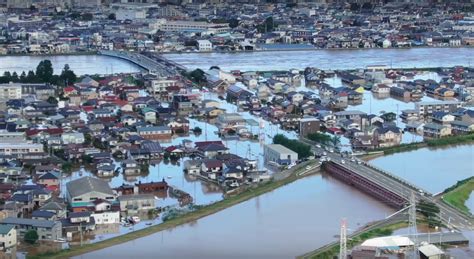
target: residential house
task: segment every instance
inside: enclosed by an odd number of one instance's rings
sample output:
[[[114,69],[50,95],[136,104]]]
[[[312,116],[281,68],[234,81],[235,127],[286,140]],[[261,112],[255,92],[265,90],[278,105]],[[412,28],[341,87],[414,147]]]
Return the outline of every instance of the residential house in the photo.
[[[382,127],[375,129],[374,136],[377,142],[379,147],[383,148],[386,147],[390,147],[400,145],[402,138],[402,134],[401,130],[397,127],[393,126],[389,127]]]
[[[17,233],[18,238],[23,239],[25,234],[30,230],[34,230],[37,232],[39,240],[56,240],[62,237],[62,227],[61,222],[57,221],[40,220],[23,218],[16,218],[10,217],[0,221],[0,225],[11,225],[15,226]]]
[[[154,140],[167,139],[171,138],[172,134],[172,129],[168,126],[152,126],[150,127],[139,127],[137,128],[137,132],[139,136],[145,138],[143,139]]]
[[[74,212],[82,211],[86,211],[91,209],[91,207],[95,207],[93,202],[99,199],[114,202],[116,198],[115,195],[110,187],[107,182],[99,179],[87,176],[71,181],[66,184],[67,190],[67,199],[71,207]]]
[[[123,173],[126,175],[133,175],[140,174],[141,170],[140,167],[137,162],[133,159],[127,159],[123,161],[122,160]]]
[[[142,211],[146,211],[157,208],[156,207],[155,202],[155,196],[151,194],[134,194],[130,195],[123,195],[118,197],[118,199],[120,203],[120,210],[129,213],[133,213]]]
[[[9,248],[16,246],[17,242],[17,232],[15,226],[15,225],[2,224],[1,226],[0,224],[0,250],[4,251]]]
[[[36,182],[41,185],[44,185],[48,190],[55,191],[59,190],[60,182],[60,178],[59,174],[53,171],[54,172],[48,172],[39,176],[38,177]]]
[[[434,123],[447,125],[449,124],[455,120],[455,116],[450,114],[446,112],[440,111],[436,111],[438,112],[433,112],[431,116],[433,124]]]
[[[452,131],[450,125],[445,125],[433,123],[428,123],[423,126],[423,134],[425,137],[434,138],[440,138],[442,137],[451,135]]]
[[[212,180],[217,180],[218,178],[222,173],[223,166],[223,162],[219,160],[215,159],[205,159],[202,161],[201,168],[201,175],[202,175]]]
[[[176,118],[169,122],[167,125],[171,129],[174,134],[179,133],[187,133],[189,130],[189,120],[186,119],[182,117],[176,117]]]
[[[195,145],[199,155],[202,157],[210,158],[214,158],[216,156],[221,154],[225,154],[229,153],[229,148],[225,147],[221,141],[206,141],[202,142],[196,142]]]

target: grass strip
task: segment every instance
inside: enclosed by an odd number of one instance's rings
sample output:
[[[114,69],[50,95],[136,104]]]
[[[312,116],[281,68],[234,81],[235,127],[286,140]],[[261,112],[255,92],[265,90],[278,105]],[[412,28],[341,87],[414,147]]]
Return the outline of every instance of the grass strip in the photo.
[[[251,188],[243,192],[212,204],[204,206],[194,211],[172,219],[157,225],[131,232],[126,234],[92,244],[87,244],[82,246],[78,246],[56,252],[51,252],[28,256],[28,258],[68,258],[91,252],[127,242],[139,238],[153,234],[157,232],[169,229],[188,223],[192,222],[204,217],[218,212],[235,205],[255,197],[266,193],[293,182],[302,177],[298,177],[294,172],[285,178],[277,181],[271,181],[261,184],[254,188]]]

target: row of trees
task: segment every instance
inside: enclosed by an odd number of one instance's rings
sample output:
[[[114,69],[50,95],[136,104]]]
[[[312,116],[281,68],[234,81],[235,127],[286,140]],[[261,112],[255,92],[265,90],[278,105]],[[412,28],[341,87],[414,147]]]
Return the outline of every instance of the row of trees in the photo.
[[[61,72],[61,74],[57,75],[54,74],[54,70],[52,64],[50,60],[42,60],[37,66],[35,71],[31,70],[27,74],[24,70],[19,76],[16,72],[5,71],[3,75],[4,76],[0,76],[0,83],[18,82],[25,83],[49,83],[61,86],[65,86],[73,83],[77,80],[77,76],[70,68],[68,64],[66,64]]]
[[[274,144],[280,144],[297,153],[299,158],[306,158],[313,155],[311,151],[311,147],[308,145],[301,142],[297,140],[288,139],[287,137],[281,134],[278,134],[274,136],[273,141]]]
[[[436,204],[429,201],[421,200],[417,205],[417,211],[421,213],[424,217],[425,216],[429,227],[432,227],[441,226],[440,215],[439,217],[440,210],[438,206]]]

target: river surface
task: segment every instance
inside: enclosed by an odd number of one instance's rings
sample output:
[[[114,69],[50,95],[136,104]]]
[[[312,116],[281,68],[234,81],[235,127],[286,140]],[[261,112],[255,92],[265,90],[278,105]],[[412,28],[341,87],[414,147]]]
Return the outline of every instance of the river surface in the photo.
[[[474,48],[415,48],[411,49],[392,49],[348,50],[319,50],[297,51],[256,52],[238,53],[197,53],[175,54],[165,54],[164,56],[185,66],[190,69],[200,68],[206,70],[213,66],[218,66],[224,70],[260,71],[273,70],[303,69],[307,67],[316,67],[322,69],[349,69],[364,68],[369,65],[384,65],[391,66],[395,68],[430,67],[436,67],[441,66],[446,67],[459,65],[470,66],[474,59]]]
[[[72,55],[60,55],[58,56],[0,56],[0,76],[6,71],[14,72],[15,70],[19,76],[23,70],[26,74],[30,70],[36,71],[35,70],[40,61],[47,59],[52,62],[55,75],[56,74],[60,74],[65,64],[69,65],[70,69],[74,71],[76,75],[95,74],[129,73],[137,72],[141,69],[134,64],[127,61],[111,57],[96,55],[80,55],[76,56]]]
[[[387,217],[393,210],[370,197],[332,178],[321,175],[316,175],[298,181],[194,222],[119,245],[82,255],[76,258],[131,258],[135,256],[161,258],[291,258],[338,239],[340,219],[347,218],[350,233],[368,222]]]
[[[255,52],[239,53],[202,53],[168,54],[163,55],[191,69],[200,68],[206,70],[215,65],[225,70],[259,71],[268,70],[287,70],[292,68],[301,69],[311,66],[323,69],[347,69],[364,68],[368,65],[380,64],[395,67],[407,68],[412,67],[431,67],[442,66],[446,67],[460,65],[469,66],[474,64],[474,48],[415,48],[411,49],[381,49],[359,50],[326,50]],[[105,56],[91,55],[68,56],[62,55],[58,56],[0,56],[0,75],[5,71],[15,71],[19,74],[23,71],[34,70],[41,60],[48,59],[52,61],[55,73],[60,73],[65,64],[69,64],[71,68],[77,75],[92,74],[123,73],[137,72],[141,68],[129,62]]]
[[[413,151],[393,154],[377,158],[369,162],[376,166],[394,174],[434,194],[440,192],[453,185],[458,181],[465,179],[474,175],[474,145],[465,145],[451,146],[439,148],[424,148]],[[471,204],[473,199],[471,194]]]

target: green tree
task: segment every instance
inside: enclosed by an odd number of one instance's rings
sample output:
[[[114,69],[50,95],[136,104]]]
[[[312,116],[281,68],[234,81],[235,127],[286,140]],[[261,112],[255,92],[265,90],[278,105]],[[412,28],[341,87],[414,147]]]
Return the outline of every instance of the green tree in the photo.
[[[37,79],[35,74],[34,71],[30,70],[30,72],[29,70],[25,80],[26,83],[32,83],[36,82]]]
[[[93,18],[93,14],[91,13],[85,13],[81,15],[81,19],[84,21],[91,21]]]
[[[31,244],[35,244],[37,241],[39,237],[38,234],[36,230],[29,230],[24,236],[24,241],[27,243]]]
[[[266,18],[264,22],[258,25],[257,28],[258,32],[262,33],[269,32],[273,31],[275,26],[274,23],[273,17],[269,16],[271,17]]]
[[[77,80],[77,76],[76,75],[70,68],[68,64],[65,64],[60,76],[59,79],[61,82],[61,84],[63,84],[66,86],[73,83]]]
[[[382,119],[387,122],[391,122],[395,120],[396,120],[396,116],[397,116],[396,114],[392,112],[387,112],[389,113],[385,113],[382,115],[381,116]]]
[[[49,60],[42,60],[38,65],[36,69],[36,76],[38,80],[41,80],[41,82],[45,82],[49,83],[52,82],[53,76],[53,72],[54,72],[51,61]]]
[[[25,71],[22,71],[21,75],[20,76],[20,82],[23,82],[23,84],[26,80],[26,75]]]
[[[310,156],[313,155],[311,151],[311,147],[297,140],[292,140],[281,134],[278,134],[274,136],[273,141],[274,144],[280,144],[297,153],[299,158],[305,158]]]
[[[18,72],[13,72],[11,77],[11,81],[14,82],[18,82],[19,81],[19,77],[17,73]]]
[[[239,20],[235,18],[232,18],[228,20],[229,26],[230,28],[234,28],[238,27],[239,23]]]
[[[195,134],[199,134],[202,133],[202,129],[200,127],[196,126],[193,130],[193,131]]]
[[[312,133],[307,135],[307,138],[313,141],[315,141],[324,144],[328,144],[332,142],[332,140],[331,136],[328,135],[323,133]]]
[[[58,102],[58,101],[55,97],[51,96],[49,98],[48,96],[47,102],[53,104],[57,104]]]
[[[3,76],[7,82],[10,82],[11,80],[12,75],[11,74],[9,71],[5,71],[3,75]]]
[[[187,77],[194,82],[198,84],[200,84],[206,82],[207,78],[206,80],[205,72],[203,70],[199,69],[196,69],[191,72],[187,74]]]
[[[439,208],[436,204],[429,201],[422,200],[418,203],[417,207],[417,211],[418,211],[424,216],[425,216],[428,222],[429,227],[433,227],[440,226],[441,222],[439,218],[440,209]]]

